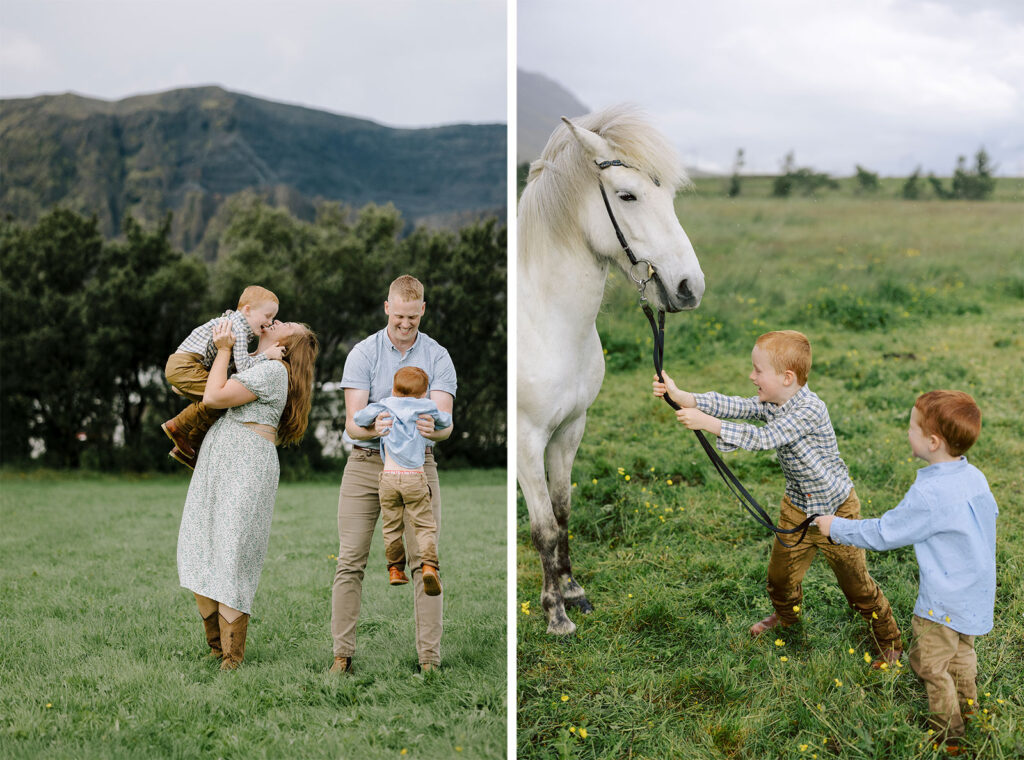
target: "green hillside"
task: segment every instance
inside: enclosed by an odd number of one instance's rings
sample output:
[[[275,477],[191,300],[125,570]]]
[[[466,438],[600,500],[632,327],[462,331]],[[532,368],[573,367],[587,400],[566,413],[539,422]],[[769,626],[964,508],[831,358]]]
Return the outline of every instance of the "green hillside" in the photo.
[[[393,129],[365,120],[264,100],[208,86],[133,97],[113,102],[66,94],[0,101],[0,213],[28,222],[56,204],[98,217],[104,235],[116,236],[126,213],[151,223],[174,211],[173,242],[188,251],[200,246],[207,227],[229,195],[253,189],[299,216],[311,218],[316,200],[329,199],[357,207],[370,203],[394,203],[408,220],[463,218],[469,212],[500,211],[505,205],[506,125],[455,125],[424,129]]]

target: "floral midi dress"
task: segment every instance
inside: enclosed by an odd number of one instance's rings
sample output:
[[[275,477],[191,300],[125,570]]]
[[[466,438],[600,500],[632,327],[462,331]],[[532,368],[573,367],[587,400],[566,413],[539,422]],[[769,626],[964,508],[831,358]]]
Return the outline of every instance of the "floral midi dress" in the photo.
[[[180,586],[249,614],[267,551],[279,475],[279,463],[276,445],[242,424],[247,421],[277,427],[287,398],[287,369],[281,361],[267,360],[231,377],[257,396],[256,400],[228,410],[210,429],[201,446],[184,507],[177,546],[177,565]]]

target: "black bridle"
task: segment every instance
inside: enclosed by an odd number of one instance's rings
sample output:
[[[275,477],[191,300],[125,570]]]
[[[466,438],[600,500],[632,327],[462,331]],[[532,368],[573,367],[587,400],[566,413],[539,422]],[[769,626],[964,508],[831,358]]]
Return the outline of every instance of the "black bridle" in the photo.
[[[781,545],[791,548],[801,543],[814,520],[820,515],[810,515],[793,529],[778,528],[766,511],[745,488],[700,430],[694,430],[698,441],[720,476],[743,507],[758,523],[772,531]],[[660,309],[656,318],[645,294],[646,285],[657,275],[653,266],[645,260],[637,258],[631,249],[615,217],[602,181],[597,177],[605,207],[617,238],[631,265],[629,275],[638,288],[640,305],[651,326],[653,335],[653,362],[658,379],[663,382],[663,363],[665,311]],[[600,172],[612,166],[632,168],[618,159],[595,162]],[[799,538],[792,544],[785,543],[779,536],[800,533]],[[647,264],[646,277],[637,277],[636,270],[639,264]],[[666,394],[662,397],[675,411],[681,408]]]

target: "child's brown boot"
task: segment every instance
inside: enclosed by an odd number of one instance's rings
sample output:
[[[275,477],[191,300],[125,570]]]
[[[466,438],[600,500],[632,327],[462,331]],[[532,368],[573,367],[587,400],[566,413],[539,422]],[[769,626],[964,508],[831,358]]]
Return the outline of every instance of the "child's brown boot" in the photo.
[[[187,455],[176,446],[168,453],[170,457],[183,464],[193,471],[197,462],[197,456],[193,454],[192,456]]]
[[[409,583],[409,579],[403,571],[396,566],[393,565],[388,567],[389,575],[389,581],[390,585],[401,585]]]
[[[441,594],[442,588],[438,570],[434,567],[426,564],[422,566],[421,571],[425,593],[430,596],[436,596]]]
[[[177,423],[177,417],[162,423],[161,428],[179,451],[187,457],[195,457],[196,453],[190,442],[188,431],[185,430]]]

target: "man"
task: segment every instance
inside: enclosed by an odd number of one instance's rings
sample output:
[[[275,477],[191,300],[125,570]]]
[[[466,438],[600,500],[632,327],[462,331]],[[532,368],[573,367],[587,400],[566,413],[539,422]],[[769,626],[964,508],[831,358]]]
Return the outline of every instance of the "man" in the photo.
[[[359,427],[352,416],[369,404],[391,395],[394,372],[402,367],[415,366],[426,372],[430,381],[428,396],[441,411],[451,414],[457,385],[455,369],[446,349],[418,329],[425,307],[422,283],[405,274],[392,282],[384,308],[388,318],[388,326],[355,345],[346,360],[341,384],[345,393],[346,424],[343,439],[354,446],[347,460],[340,489],[338,520],[340,545],[332,592],[332,630],[334,657],[331,673],[351,671],[361,596],[361,587],[372,537],[380,512],[377,481],[383,468],[380,452],[380,437],[390,429],[390,415],[380,414],[371,426]],[[405,530],[413,582],[416,643],[421,672],[435,669],[440,665],[443,595],[428,596],[424,590],[412,526],[407,524]],[[435,461],[428,446],[424,467],[431,493],[431,507],[439,534],[441,523],[441,501]],[[433,418],[422,414],[417,425],[421,434],[432,442],[448,439],[454,426],[435,431]]]

